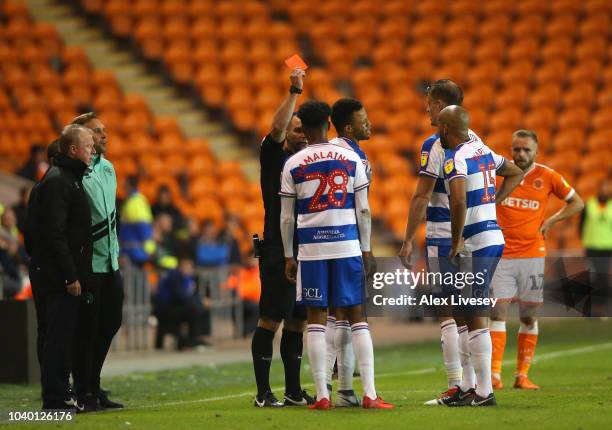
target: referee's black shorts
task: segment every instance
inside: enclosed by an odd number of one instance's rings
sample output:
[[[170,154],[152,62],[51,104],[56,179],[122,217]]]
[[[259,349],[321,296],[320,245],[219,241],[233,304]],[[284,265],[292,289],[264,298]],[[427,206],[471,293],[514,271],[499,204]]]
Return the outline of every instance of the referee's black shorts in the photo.
[[[296,298],[296,286],[285,278],[285,263],[284,254],[282,246],[271,246],[264,243],[259,260],[259,264],[261,284],[261,295],[259,305],[259,311],[260,317],[270,319],[274,321],[289,320],[306,320],[306,308],[295,304]]]

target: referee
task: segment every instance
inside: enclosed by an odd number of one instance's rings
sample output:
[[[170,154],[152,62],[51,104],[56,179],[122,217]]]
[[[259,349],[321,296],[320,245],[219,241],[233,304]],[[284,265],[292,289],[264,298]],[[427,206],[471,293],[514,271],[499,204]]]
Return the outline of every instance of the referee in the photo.
[[[291,155],[304,148],[307,143],[298,117],[293,114],[299,94],[301,95],[305,73],[302,69],[294,69],[290,76],[291,87],[288,95],[278,108],[274,118],[271,131],[264,139],[261,145],[260,159],[261,173],[261,187],[265,210],[264,231],[264,240],[256,245],[259,256],[260,275],[262,288],[259,309],[260,316],[252,341],[252,353],[255,376],[258,392],[253,404],[257,407],[272,407],[309,405],[314,403],[314,399],[301,389],[300,372],[306,314],[303,306],[295,306],[296,293],[294,285],[287,280],[284,274],[284,253],[280,229],[280,176],[285,160]],[[269,380],[270,367],[273,353],[273,340],[282,320],[284,322],[280,350],[285,372],[285,389],[284,402],[280,402],[271,391]]]
[[[112,409],[123,408],[122,404],[109,400],[106,392],[100,389],[100,378],[101,370],[113,338],[121,326],[122,317],[123,289],[118,260],[119,248],[117,237],[117,212],[115,207],[117,182],[114,167],[104,156],[107,148],[107,137],[104,125],[96,116],[93,111],[75,118],[71,123],[83,126],[92,131],[96,153],[92,160],[89,171],[83,178],[83,183],[91,209],[92,238],[93,244],[92,275],[87,283],[87,289],[91,292],[92,300],[82,304],[80,309],[76,356],[73,366],[73,374],[79,412],[87,412],[102,409]]]

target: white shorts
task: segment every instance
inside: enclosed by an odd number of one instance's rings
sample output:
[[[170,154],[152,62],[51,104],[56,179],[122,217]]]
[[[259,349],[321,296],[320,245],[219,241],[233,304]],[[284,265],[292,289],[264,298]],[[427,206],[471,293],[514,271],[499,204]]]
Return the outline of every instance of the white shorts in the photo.
[[[491,297],[497,298],[501,301],[516,301],[527,304],[543,304],[543,298],[544,272],[545,260],[544,256],[536,258],[528,258],[510,259],[502,258],[499,262],[493,277],[491,289]]]

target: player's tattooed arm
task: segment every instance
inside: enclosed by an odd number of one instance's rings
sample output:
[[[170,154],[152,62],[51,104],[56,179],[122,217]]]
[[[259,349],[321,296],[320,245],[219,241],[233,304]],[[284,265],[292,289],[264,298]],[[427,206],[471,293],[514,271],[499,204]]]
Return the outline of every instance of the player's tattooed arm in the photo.
[[[500,188],[496,193],[496,204],[498,205],[509,196],[514,189],[520,184],[524,176],[524,172],[517,166],[513,163],[505,162],[501,168],[497,171],[497,175],[504,177],[504,180]]]
[[[467,211],[466,182],[463,177],[456,177],[449,182],[450,192],[450,211],[451,223],[452,245],[451,251],[449,257],[455,257],[461,252],[463,245],[463,232]]]
[[[272,128],[270,135],[274,141],[280,143],[285,140],[287,127],[288,127],[295,109],[299,94],[295,93],[290,93],[283,101],[277,110],[273,119]],[[305,71],[297,68],[291,72],[290,79],[291,86],[301,89],[303,88],[303,79],[305,76]]]

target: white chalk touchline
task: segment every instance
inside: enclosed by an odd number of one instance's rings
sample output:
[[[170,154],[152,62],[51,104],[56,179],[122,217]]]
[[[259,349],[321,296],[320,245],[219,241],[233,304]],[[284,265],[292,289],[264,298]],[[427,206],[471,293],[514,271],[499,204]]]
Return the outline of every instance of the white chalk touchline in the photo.
[[[222,396],[212,397],[201,399],[180,401],[152,404],[126,408],[126,410],[134,410],[156,408],[172,406],[178,406],[192,404],[213,402],[245,397],[254,396],[253,391]],[[546,353],[535,356],[533,361],[536,362],[560,357],[576,355],[612,348],[612,342],[595,345]],[[376,375],[377,378],[394,377],[399,376],[424,374],[436,372],[437,368],[424,368],[404,372],[386,373]],[[515,360],[505,360],[503,364],[512,364]],[[279,391],[284,389],[284,387],[275,387],[272,391]],[[312,383],[307,384],[302,384],[303,387],[313,387]],[[406,390],[403,392],[411,392],[411,390]]]

